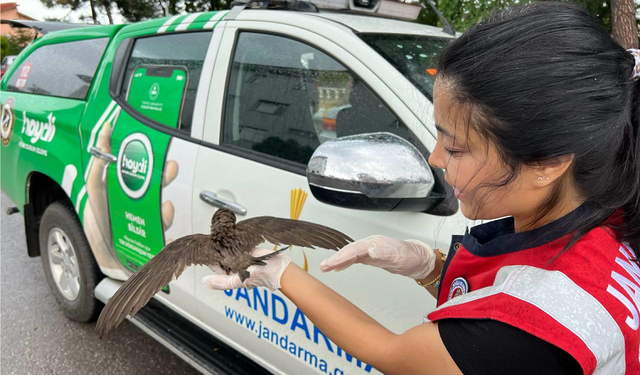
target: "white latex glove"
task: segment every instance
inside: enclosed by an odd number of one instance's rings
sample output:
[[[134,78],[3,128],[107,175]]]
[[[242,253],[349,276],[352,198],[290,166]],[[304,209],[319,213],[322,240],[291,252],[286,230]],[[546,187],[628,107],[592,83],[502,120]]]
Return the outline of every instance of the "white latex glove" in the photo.
[[[344,247],[335,254],[321,263],[320,268],[323,272],[344,270],[356,262],[382,268],[392,273],[407,276],[418,280],[426,278],[434,269],[436,256],[435,252],[429,245],[417,240],[399,240],[379,235],[375,235],[354,242]]]
[[[259,286],[266,287],[271,290],[275,290],[281,288],[280,281],[281,277],[287,267],[291,261],[290,257],[280,253],[271,258],[266,260],[267,266],[252,266],[247,269],[251,276],[242,283],[238,274],[226,275],[224,271],[217,266],[210,267],[216,274],[203,277],[201,281],[203,284],[213,289],[222,290],[234,289],[244,287],[251,289]],[[265,255],[273,252],[273,250],[257,248],[250,252],[252,256],[257,257]]]

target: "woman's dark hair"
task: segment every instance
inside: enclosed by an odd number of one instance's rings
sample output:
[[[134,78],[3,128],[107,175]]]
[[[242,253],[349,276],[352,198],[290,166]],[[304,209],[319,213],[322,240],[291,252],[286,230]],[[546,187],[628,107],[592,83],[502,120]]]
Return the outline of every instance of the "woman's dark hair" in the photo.
[[[512,172],[500,184],[505,185],[514,179],[522,165],[536,165],[572,155],[573,160],[567,176],[571,178],[579,193],[593,209],[565,229],[574,234],[566,249],[591,229],[604,224],[615,212],[625,219],[608,222],[618,239],[629,244],[638,256],[640,250],[640,80],[631,78],[635,64],[633,56],[611,38],[606,29],[584,9],[572,3],[541,2],[508,9],[495,14],[486,20],[472,27],[448,46],[439,60],[438,79],[446,80],[455,100],[471,107],[471,127],[495,142],[505,163]],[[563,183],[559,180],[541,208],[539,220],[562,201]]]

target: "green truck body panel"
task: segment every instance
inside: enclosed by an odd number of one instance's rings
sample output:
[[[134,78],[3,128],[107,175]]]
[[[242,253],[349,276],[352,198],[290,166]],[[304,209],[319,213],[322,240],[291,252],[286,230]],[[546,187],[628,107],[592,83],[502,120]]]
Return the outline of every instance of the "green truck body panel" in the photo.
[[[31,94],[13,93],[4,92],[2,100],[4,107],[14,102],[13,119],[14,123],[13,136],[8,147],[2,149],[2,189],[21,209],[27,202],[27,183],[31,174],[35,172],[43,173],[62,186],[65,168],[76,168],[76,172],[80,172],[75,166],[80,165],[80,143],[77,133],[77,126],[85,109],[85,105],[83,101],[42,96],[36,102],[30,99]],[[53,105],[59,109],[54,112],[45,112]],[[29,102],[29,110],[25,111],[25,102]]]
[[[28,184],[31,174],[35,172],[45,174],[62,187],[65,169],[70,176],[75,175],[75,181],[82,179],[83,167],[81,152],[81,140],[78,136],[79,126],[85,114],[93,111],[92,93],[107,57],[99,64],[86,100],[71,99],[11,91],[7,91],[7,83],[26,58],[34,51],[46,45],[99,38],[112,38],[123,25],[116,25],[58,31],[41,37],[23,50],[14,64],[3,78],[1,98],[3,105],[3,114],[10,109],[13,113],[13,133],[7,145],[2,147],[2,189],[21,210],[28,201]],[[67,193],[72,197],[82,188],[75,182]],[[46,112],[52,108],[56,108],[55,112]]]

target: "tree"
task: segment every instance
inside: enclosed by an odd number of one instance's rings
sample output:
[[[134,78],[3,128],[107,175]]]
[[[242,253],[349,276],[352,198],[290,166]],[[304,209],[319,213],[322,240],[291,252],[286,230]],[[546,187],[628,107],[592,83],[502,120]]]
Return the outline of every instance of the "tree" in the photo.
[[[136,22],[153,18],[185,13],[204,12],[225,9],[229,9],[231,0],[113,0],[124,18],[131,22]]]
[[[462,32],[479,21],[486,18],[493,10],[506,8],[514,5],[530,3],[542,0],[434,0],[438,8],[454,27],[457,31]],[[625,17],[627,28],[632,28],[629,23],[636,25],[636,35],[640,19],[635,19],[633,0],[572,0],[570,1],[581,5],[597,18],[611,33],[612,29],[612,2],[622,2],[626,3],[623,13]],[[427,9],[423,9],[418,19],[418,22],[443,27],[442,22],[438,19],[425,0],[420,0],[423,4],[427,5]]]
[[[7,37],[8,36],[3,35],[1,36],[0,37],[0,60],[2,60],[5,56],[9,55],[8,50],[9,52],[9,41]]]
[[[113,20],[111,12],[112,2],[111,0],[40,0],[44,5],[50,8],[56,6],[60,6],[70,8],[70,10],[75,11],[77,10],[86,4],[89,3],[92,15],[91,19],[95,25],[100,23],[97,18],[98,12],[104,10],[110,24],[113,24]]]
[[[633,0],[611,0],[612,28],[612,36],[617,42],[625,48],[638,48],[639,44],[638,38],[640,37],[638,24],[636,18],[637,9],[634,5]]]
[[[183,0],[185,11],[189,12],[196,11],[210,11],[226,9],[230,9],[231,0],[227,1],[228,0]]]
[[[167,7],[163,4],[161,0],[115,0],[115,3],[124,18],[131,22],[136,22],[152,18],[161,17],[169,14]]]
[[[20,53],[27,45],[33,41],[33,35],[31,31],[27,29],[22,28],[18,28],[13,35],[2,35],[0,39],[1,47],[2,48],[1,53],[1,57],[12,55],[16,55]]]

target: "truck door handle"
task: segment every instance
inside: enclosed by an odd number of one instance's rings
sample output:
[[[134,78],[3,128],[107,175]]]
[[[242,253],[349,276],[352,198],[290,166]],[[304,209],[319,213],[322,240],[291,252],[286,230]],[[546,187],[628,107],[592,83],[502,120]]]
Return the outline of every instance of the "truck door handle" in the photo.
[[[209,191],[204,190],[200,192],[200,199],[205,202],[211,205],[216,207],[228,209],[237,214],[242,216],[246,215],[247,211],[245,207],[240,204],[232,202],[227,201],[220,198],[214,193]]]
[[[110,162],[115,162],[117,161],[117,157],[109,153],[104,152],[99,149],[96,147],[90,147],[89,150],[90,154],[98,158],[106,161],[112,163]]]

